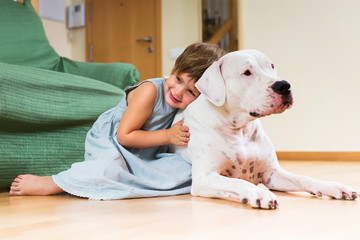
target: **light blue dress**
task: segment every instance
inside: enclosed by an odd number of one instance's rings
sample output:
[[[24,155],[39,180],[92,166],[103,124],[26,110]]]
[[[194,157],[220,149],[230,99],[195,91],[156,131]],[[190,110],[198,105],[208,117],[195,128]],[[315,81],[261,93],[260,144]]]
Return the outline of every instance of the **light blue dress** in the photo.
[[[126,96],[124,96],[124,99],[115,107],[107,111],[100,116],[88,133],[85,142],[85,161],[73,164],[70,169],[52,176],[55,183],[66,192],[76,196],[85,197],[91,199],[101,200],[161,196],[181,194],[189,193],[191,186],[191,165],[177,155],[172,153],[168,153],[168,145],[149,148],[125,148],[118,143],[116,136],[119,123],[122,116],[127,107]],[[145,123],[142,129],[148,131],[169,128],[178,109],[172,108],[166,103],[164,89],[165,79],[161,78],[147,80],[156,85],[157,95],[152,114]],[[138,86],[130,87],[125,89],[126,95]]]

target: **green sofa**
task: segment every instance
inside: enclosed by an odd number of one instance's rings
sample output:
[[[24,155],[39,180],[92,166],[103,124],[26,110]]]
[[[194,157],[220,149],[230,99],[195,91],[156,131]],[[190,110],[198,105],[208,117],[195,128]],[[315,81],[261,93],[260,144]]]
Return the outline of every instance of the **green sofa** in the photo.
[[[30,4],[29,0],[20,3],[12,0],[0,0],[0,191],[6,191],[15,177],[19,174],[27,173],[41,175],[49,175],[57,173],[70,167],[73,162],[83,161],[84,149],[84,142],[87,132],[100,114],[118,104],[124,95],[123,89],[127,86],[137,84],[139,80],[139,73],[133,65],[122,63],[100,63],[78,62],[59,56],[50,45],[45,35],[41,20]]]

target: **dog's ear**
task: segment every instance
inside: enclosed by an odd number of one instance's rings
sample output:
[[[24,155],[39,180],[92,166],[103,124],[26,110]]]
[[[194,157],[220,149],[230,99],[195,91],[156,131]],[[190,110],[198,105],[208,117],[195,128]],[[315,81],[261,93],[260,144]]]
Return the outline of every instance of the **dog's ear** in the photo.
[[[222,59],[216,61],[208,68],[197,82],[195,86],[198,90],[208,98],[208,100],[217,106],[222,106],[225,102],[225,84],[221,71]]]

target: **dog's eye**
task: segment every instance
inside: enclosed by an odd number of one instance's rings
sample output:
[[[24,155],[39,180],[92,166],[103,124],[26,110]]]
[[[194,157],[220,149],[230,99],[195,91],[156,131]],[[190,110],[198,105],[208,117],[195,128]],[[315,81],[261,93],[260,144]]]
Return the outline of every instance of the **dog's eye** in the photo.
[[[249,76],[253,73],[250,72],[250,70],[246,70],[244,73],[244,75]]]
[[[276,68],[275,67],[274,64],[271,64],[272,69]]]

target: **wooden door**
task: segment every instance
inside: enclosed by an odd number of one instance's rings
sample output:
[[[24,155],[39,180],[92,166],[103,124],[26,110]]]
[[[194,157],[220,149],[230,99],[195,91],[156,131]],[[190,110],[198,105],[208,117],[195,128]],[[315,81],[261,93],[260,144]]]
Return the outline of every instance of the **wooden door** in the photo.
[[[86,0],[87,10],[87,60],[97,62],[121,62],[130,63],[136,66],[139,71],[141,76],[141,80],[161,76],[161,34],[160,30],[161,12],[160,0]]]

